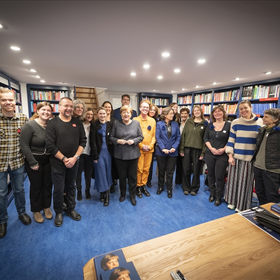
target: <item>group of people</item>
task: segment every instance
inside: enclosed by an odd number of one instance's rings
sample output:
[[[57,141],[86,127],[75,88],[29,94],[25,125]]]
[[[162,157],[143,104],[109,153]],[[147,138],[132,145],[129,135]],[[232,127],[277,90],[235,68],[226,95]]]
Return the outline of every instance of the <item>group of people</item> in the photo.
[[[25,169],[30,181],[30,202],[35,222],[42,223],[45,219],[52,219],[51,203],[53,194],[53,208],[55,212],[54,226],[60,227],[63,223],[63,211],[75,221],[81,220],[81,215],[75,211],[76,200],[82,200],[82,172],[85,177],[85,197],[90,200],[91,178],[95,179],[94,189],[100,193],[100,200],[105,207],[109,205],[110,196],[115,190],[116,179],[119,179],[120,194],[119,201],[125,201],[127,182],[129,187],[129,198],[133,206],[137,205],[136,197],[151,196],[146,187],[152,187],[153,157],[157,158],[158,189],[156,194],[160,195],[166,186],[168,198],[172,198],[172,188],[173,176],[176,168],[175,184],[181,184],[184,195],[196,195],[200,187],[200,175],[205,160],[207,166],[210,194],[209,201],[219,206],[224,198],[230,208],[240,212],[250,207],[254,180],[257,194],[261,204],[269,202],[279,202],[280,144],[280,116],[279,109],[265,110],[263,120],[254,115],[251,104],[248,100],[242,101],[239,106],[240,116],[231,123],[227,121],[227,115],[222,105],[215,106],[210,114],[211,122],[207,121],[200,106],[194,104],[191,114],[188,108],[183,108],[178,113],[178,103],[173,103],[163,109],[160,115],[158,107],[147,100],[142,100],[139,105],[140,116],[129,106],[130,95],[122,95],[122,106],[114,111],[110,101],[105,101],[97,111],[97,117],[95,121],[93,109],[86,108],[83,101],[63,97],[59,102],[59,117],[53,117],[51,104],[47,102],[38,103],[36,112],[29,121],[23,113],[14,113],[15,105],[14,93],[8,89],[0,88],[0,94],[0,137],[0,168],[0,239],[6,235],[8,218],[6,202],[7,191],[7,179],[9,174],[19,218],[24,225],[31,224],[31,219],[25,210],[25,196],[23,184]],[[224,176],[228,167],[227,187],[225,188]]]

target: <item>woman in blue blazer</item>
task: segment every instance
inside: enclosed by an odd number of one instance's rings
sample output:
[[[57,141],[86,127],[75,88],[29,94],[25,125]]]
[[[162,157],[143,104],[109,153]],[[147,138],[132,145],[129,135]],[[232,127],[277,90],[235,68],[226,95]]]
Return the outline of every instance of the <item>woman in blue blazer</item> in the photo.
[[[162,121],[157,122],[156,134],[156,138],[157,146],[156,144],[155,154],[157,159],[158,169],[158,187],[157,194],[161,194],[164,188],[164,179],[166,173],[166,182],[168,198],[172,198],[172,186],[173,176],[175,169],[178,153],[178,147],[180,143],[181,136],[179,126],[177,122],[173,121],[174,113],[172,107],[168,107],[163,109],[161,116]]]

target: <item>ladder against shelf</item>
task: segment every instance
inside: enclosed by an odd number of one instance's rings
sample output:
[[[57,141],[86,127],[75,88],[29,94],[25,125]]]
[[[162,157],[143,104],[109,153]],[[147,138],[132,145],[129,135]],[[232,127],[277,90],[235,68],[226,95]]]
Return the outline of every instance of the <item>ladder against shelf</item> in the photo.
[[[75,98],[76,100],[80,100],[84,102],[86,106],[86,108],[92,108],[94,112],[94,119],[97,119],[97,110],[99,106],[98,101],[98,100],[95,88],[77,87],[75,87]]]

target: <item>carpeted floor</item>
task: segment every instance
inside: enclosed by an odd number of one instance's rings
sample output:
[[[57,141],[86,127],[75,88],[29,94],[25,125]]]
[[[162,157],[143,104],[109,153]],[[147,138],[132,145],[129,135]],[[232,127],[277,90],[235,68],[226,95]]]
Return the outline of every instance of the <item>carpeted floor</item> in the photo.
[[[153,175],[153,187],[149,190],[151,197],[137,198],[137,207],[132,207],[128,195],[123,203],[118,202],[119,188],[111,197],[109,207],[103,207],[103,203],[99,202],[99,194],[93,189],[94,181],[92,179],[91,200],[86,200],[83,190],[83,201],[77,201],[76,210],[82,215],[82,220],[77,222],[64,215],[64,223],[60,228],[54,227],[54,220],[45,220],[42,225],[35,222],[32,214],[32,224],[25,227],[18,219],[15,206],[13,200],[8,209],[9,218],[8,222],[7,235],[4,239],[0,239],[0,279],[9,280],[76,279],[83,279],[83,266],[94,256],[154,238],[231,214],[235,212],[228,210],[225,201],[219,207],[215,207],[213,203],[208,202],[209,194],[204,188],[203,179],[201,175],[201,188],[196,196],[184,196],[180,185],[173,186],[173,199],[168,199],[166,190],[160,195],[156,195],[157,185],[157,176]],[[27,212],[31,216],[29,200],[29,182],[27,177],[25,181]]]

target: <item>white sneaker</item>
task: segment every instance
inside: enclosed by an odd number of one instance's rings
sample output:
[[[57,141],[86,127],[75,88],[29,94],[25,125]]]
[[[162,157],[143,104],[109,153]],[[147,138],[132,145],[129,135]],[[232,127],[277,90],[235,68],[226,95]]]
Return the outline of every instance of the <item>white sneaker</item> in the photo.
[[[240,210],[236,208],[235,211],[236,212],[238,213],[241,212]]]
[[[235,209],[235,205],[230,204],[229,203],[227,207],[231,210],[234,210]]]

